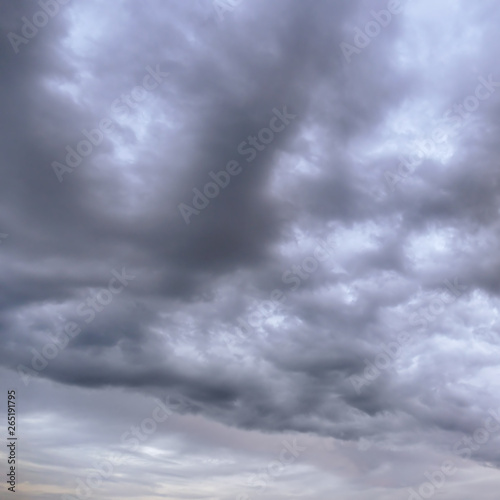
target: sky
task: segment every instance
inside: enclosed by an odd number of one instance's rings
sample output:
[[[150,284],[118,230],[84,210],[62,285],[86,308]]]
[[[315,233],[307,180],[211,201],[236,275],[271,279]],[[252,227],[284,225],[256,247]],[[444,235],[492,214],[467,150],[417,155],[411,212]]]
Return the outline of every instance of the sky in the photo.
[[[500,69],[498,59],[500,7],[497,1],[439,0],[0,0],[1,195],[0,200],[0,415],[3,430],[8,414],[7,391],[15,391],[16,431],[15,496],[6,480],[9,447],[0,447],[1,497],[23,500],[251,500],[256,499],[439,500],[497,499],[500,485],[500,382],[499,373],[500,219]]]

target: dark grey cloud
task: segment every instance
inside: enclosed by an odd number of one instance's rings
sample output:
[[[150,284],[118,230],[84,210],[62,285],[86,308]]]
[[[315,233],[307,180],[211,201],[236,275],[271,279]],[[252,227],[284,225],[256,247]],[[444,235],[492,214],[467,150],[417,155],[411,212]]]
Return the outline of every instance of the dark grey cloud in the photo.
[[[405,2],[383,27],[373,22],[394,1],[248,0],[234,3],[220,20],[213,2],[147,1],[1,2],[0,80],[2,108],[0,216],[2,283],[0,290],[1,363],[7,387],[16,387],[20,402],[20,429],[32,445],[19,469],[21,498],[55,499],[70,493],[99,456],[119,452],[132,459],[95,490],[98,498],[161,498],[170,484],[175,498],[250,495],[265,477],[264,499],[299,493],[322,500],[333,491],[348,498],[371,498],[376,487],[385,498],[401,498],[427,481],[425,474],[451,459],[457,468],[439,493],[451,499],[495,496],[498,434],[491,430],[483,444],[485,420],[499,410],[497,385],[498,331],[498,152],[500,77],[496,53],[500,12],[494,2]],[[183,401],[170,420],[132,450],[120,439],[129,427],[150,418],[156,401],[169,396]],[[307,449],[271,481],[267,466],[277,460],[285,439],[298,439]],[[343,55],[343,42],[358,48],[348,59]],[[132,276],[125,282],[112,278],[118,273]],[[40,23],[32,36],[28,23]]]

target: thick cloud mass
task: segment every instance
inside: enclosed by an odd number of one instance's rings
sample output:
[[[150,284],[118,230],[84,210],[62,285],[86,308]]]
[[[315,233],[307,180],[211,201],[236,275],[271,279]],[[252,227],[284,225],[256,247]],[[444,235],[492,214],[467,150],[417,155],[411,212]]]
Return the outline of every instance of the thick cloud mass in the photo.
[[[95,498],[283,498],[292,495],[321,500],[335,496],[353,500],[409,498],[446,459],[457,468],[434,493],[444,499],[497,498],[500,431],[487,426],[499,415],[500,177],[500,71],[498,60],[500,8],[494,0],[483,1],[247,0],[237,3],[174,0],[37,2],[2,0],[0,57],[2,182],[0,186],[0,307],[2,387],[17,390],[23,455],[18,466],[19,499],[53,500],[74,490],[98,457],[120,449],[131,459],[94,491]],[[154,397],[181,400],[170,420],[135,450],[128,449],[120,436],[153,412]],[[280,456],[283,439],[297,439],[307,449],[261,490],[252,478]]]

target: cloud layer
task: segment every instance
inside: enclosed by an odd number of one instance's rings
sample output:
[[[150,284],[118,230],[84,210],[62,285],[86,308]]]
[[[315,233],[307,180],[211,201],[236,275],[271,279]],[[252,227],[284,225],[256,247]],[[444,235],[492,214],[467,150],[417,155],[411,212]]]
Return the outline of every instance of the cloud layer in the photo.
[[[2,380],[18,391],[20,431],[26,448],[19,475],[19,498],[51,500],[72,494],[100,456],[118,452],[130,458],[93,490],[97,498],[193,498],[284,498],[291,493],[309,498],[407,498],[421,487],[449,459],[456,468],[437,489],[442,498],[496,498],[500,460],[495,416],[500,409],[498,393],[499,201],[500,72],[496,52],[500,11],[493,0],[481,2],[288,0],[227,2],[163,0],[105,2],[100,1],[1,2],[2,170],[0,222],[2,281],[0,304]],[[133,450],[121,437],[130,427],[152,417],[156,403],[168,397],[180,402],[171,417]],[[305,449],[278,470],[269,465],[294,438]]]

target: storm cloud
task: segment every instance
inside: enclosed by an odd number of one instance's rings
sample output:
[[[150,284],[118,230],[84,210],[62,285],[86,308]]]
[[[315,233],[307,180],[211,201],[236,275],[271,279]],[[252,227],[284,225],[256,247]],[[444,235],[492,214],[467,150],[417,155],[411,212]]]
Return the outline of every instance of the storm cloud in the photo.
[[[498,388],[500,265],[500,167],[500,71],[498,60],[500,9],[496,2],[380,0],[290,0],[196,1],[2,0],[0,62],[2,114],[0,208],[0,361],[4,391],[16,389],[20,438],[17,488],[19,499],[91,498],[283,498],[290,495],[321,500],[337,496],[351,500],[425,498],[439,494],[442,499],[495,498],[499,483],[500,398]]]

